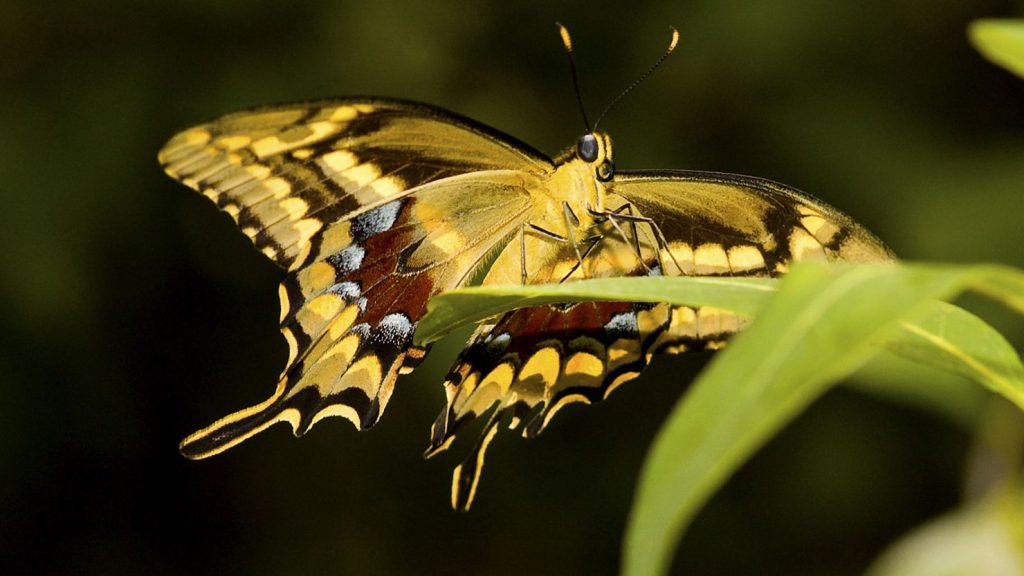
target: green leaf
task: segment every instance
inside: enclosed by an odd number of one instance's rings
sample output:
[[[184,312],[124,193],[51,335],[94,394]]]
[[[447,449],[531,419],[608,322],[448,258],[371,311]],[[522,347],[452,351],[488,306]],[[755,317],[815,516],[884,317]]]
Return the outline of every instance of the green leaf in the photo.
[[[456,328],[477,322],[513,309],[538,305],[592,300],[650,302],[669,302],[677,305],[710,306],[729,310],[745,316],[754,316],[775,292],[776,280],[762,278],[694,277],[622,277],[594,279],[551,285],[476,287],[455,290],[438,295],[428,303],[428,312],[418,323],[415,338],[417,345],[427,344],[437,340]]]
[[[981,319],[958,307],[942,302],[927,302],[925,306],[917,315],[900,321],[901,333],[885,344],[890,351],[908,360],[957,374],[979,383],[1010,400],[1024,410],[1024,366],[1014,347],[997,331]]]
[[[992,62],[1003,67],[1019,76],[1024,77],[1024,20],[998,19],[985,19],[975,21],[969,26],[968,33],[970,39],[976,49]]]
[[[629,576],[666,573],[676,544],[687,524],[712,494],[757,449],[829,387],[859,367],[879,349],[879,343],[894,338],[903,339],[907,351],[921,344],[898,334],[909,326],[926,328],[908,332],[939,348],[938,343],[923,336],[936,328],[926,322],[931,299],[950,298],[968,287],[976,287],[1020,311],[1024,310],[1024,273],[1000,266],[940,266],[934,265],[829,267],[797,265],[783,281],[777,296],[765,307],[754,324],[734,339],[724,352],[717,356],[681,401],[655,439],[642,472],[625,540],[623,572]],[[973,356],[961,354],[959,360]]]
[[[991,399],[984,388],[1010,398],[1020,407],[1024,388],[1024,365],[1013,346],[997,331],[984,321],[963,309],[943,302],[935,301],[926,304],[918,317],[903,321],[900,332],[885,344],[885,353],[877,355],[847,383],[858,390],[891,401],[936,413],[969,431],[975,430]],[[974,386],[978,382],[985,388]]]

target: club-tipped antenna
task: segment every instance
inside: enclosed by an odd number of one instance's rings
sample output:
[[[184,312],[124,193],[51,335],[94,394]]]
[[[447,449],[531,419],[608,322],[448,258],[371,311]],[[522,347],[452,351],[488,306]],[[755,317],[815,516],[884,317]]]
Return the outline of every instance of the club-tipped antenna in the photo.
[[[582,99],[578,81],[578,77],[573,55],[572,41],[569,33],[566,27],[560,23],[556,22],[559,32],[561,38],[569,59],[574,90],[579,107],[582,114],[587,133],[591,133],[592,129],[586,114]]]
[[[677,46],[679,38],[679,31],[674,27],[670,26],[671,34],[670,42],[666,50],[656,62],[642,75],[617,96],[604,110],[600,115],[594,125],[595,130],[602,119],[623,97],[639,85],[645,80],[664,62]],[[562,28],[563,41],[568,41],[568,33]],[[573,67],[573,75],[575,83],[575,67]],[[579,93],[577,89],[577,97],[579,97]],[[570,52],[570,61],[571,59],[571,50]]]

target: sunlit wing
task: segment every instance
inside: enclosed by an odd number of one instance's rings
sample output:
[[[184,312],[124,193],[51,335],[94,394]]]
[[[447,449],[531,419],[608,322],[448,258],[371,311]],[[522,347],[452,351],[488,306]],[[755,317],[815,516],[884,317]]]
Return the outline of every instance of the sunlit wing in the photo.
[[[454,472],[451,501],[456,508],[469,508],[476,491],[486,448],[507,416],[509,428],[519,428],[527,438],[538,435],[561,407],[575,402],[590,403],[602,400],[619,385],[639,375],[654,354],[718,348],[748,321],[723,310],[626,303],[583,303],[565,306],[543,306],[514,311],[478,329],[446,378],[447,405],[434,424],[428,456],[447,448],[459,430],[478,416],[491,414],[482,435],[466,460]],[[787,187],[767,180],[723,174],[678,171],[620,173],[611,184],[610,193],[619,199],[610,207],[635,217],[619,221],[617,228],[605,222],[594,233],[602,238],[580,268],[573,253],[561,246],[558,253],[544,252],[542,240],[525,254],[544,256],[530,281],[547,282],[586,277],[651,274],[670,275],[773,276],[785,271],[789,262],[808,259],[867,261],[891,259],[893,254],[871,234],[837,210]],[[503,283],[514,277],[520,247],[511,242],[498,259],[484,283]]]
[[[311,251],[320,231],[329,224],[386,203],[423,184],[459,174],[500,169],[537,173],[550,170],[551,161],[525,144],[470,119],[424,104],[382,99],[344,99],[268,107],[235,113],[181,132],[166,143],[158,157],[167,174],[207,196],[232,217],[263,253],[287,270],[300,266]]]
[[[538,186],[535,175],[551,170],[551,161],[522,144],[467,119],[426,106],[386,100],[342,100],[269,108],[235,114],[185,131],[172,138],[159,155],[167,173],[205,194],[232,217],[263,253],[289,271],[281,286],[281,327],[291,354],[273,395],[264,402],[224,418],[184,439],[181,452],[194,459],[218,453],[275,423],[286,420],[299,435],[325,416],[343,416],[360,428],[371,427],[385,408],[399,370],[413,368],[427,351],[411,346],[411,336],[430,296],[460,284],[517,231],[529,207],[528,188]]]
[[[682,266],[682,270],[665,269],[666,275],[686,274],[707,275],[773,275],[786,270],[788,262],[814,259],[856,261],[872,261],[893,259],[893,253],[869,231],[838,210],[791,187],[761,178],[710,172],[665,170],[655,171],[619,172],[611,186],[612,193],[621,197],[660,227],[669,243],[674,260]]]

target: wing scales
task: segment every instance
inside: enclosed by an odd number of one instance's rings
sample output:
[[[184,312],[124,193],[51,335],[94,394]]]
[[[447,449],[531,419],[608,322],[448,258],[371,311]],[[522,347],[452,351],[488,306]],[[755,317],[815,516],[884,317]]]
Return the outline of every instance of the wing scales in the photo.
[[[638,376],[654,355],[720,348],[729,336],[746,326],[747,319],[719,309],[607,302],[527,308],[511,312],[477,331],[445,379],[447,405],[433,426],[428,457],[446,449],[462,427],[481,415],[494,411],[485,432],[487,441],[478,441],[453,478],[453,505],[464,510],[471,504],[483,465],[483,455],[503,414],[510,414],[509,429],[521,428],[525,437],[537,436],[565,404],[602,401],[619,385]],[[615,179],[610,188],[614,209],[637,218],[622,221],[617,229],[606,222],[595,227],[594,234],[602,237],[601,243],[570,278],[650,274],[679,275],[773,276],[785,271],[790,261],[814,258],[833,260],[888,260],[893,254],[869,232],[833,208],[783,185],[755,178],[700,172],[627,173]],[[556,281],[573,265],[574,255],[564,246],[554,248],[540,240],[538,246],[527,248],[527,259],[540,254],[539,270],[531,271],[530,281]],[[508,282],[520,253],[514,243],[508,246],[487,278],[495,283]]]
[[[533,178],[518,171],[501,170],[468,174],[429,183],[396,200],[334,223],[317,236],[301,266],[286,277],[281,288],[282,312],[281,331],[289,345],[289,361],[271,399],[220,420],[184,440],[181,452],[194,459],[216,454],[280,421],[288,422],[296,435],[302,435],[323,417],[343,416],[361,430],[372,426],[386,407],[399,372],[421,361],[425,349],[411,347],[411,337],[431,295],[459,285],[479,267],[485,256],[517,231],[531,204],[527,187],[537,185]]]
[[[328,224],[379,206],[421,185],[460,174],[499,169],[520,170],[536,175],[551,169],[551,161],[520,142],[460,116],[424,105],[392,100],[352,99],[279,106],[232,114],[176,134],[163,148],[158,157],[167,174],[206,195],[231,216],[262,252],[285,269],[294,268],[309,241]]]

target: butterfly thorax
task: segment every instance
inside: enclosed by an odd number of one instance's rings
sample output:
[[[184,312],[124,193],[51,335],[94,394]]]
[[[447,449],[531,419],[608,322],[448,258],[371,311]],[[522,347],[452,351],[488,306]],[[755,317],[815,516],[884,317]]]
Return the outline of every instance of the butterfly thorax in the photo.
[[[613,148],[611,139],[606,133],[588,133],[581,137],[576,145],[566,150],[556,159],[555,168],[546,184],[540,192],[546,197],[542,207],[534,215],[549,224],[558,224],[558,234],[580,233],[592,227],[594,215],[605,212],[607,193],[604,183],[610,180],[614,172],[612,157]]]
[[[576,145],[566,150],[555,159],[552,171],[538,179],[529,191],[533,199],[529,213],[521,225],[521,232],[505,246],[482,281],[484,285],[552,283],[568,280],[630,274],[645,267],[637,259],[639,249],[648,260],[656,259],[656,242],[644,225],[624,225],[611,221],[623,218],[624,200],[612,192],[612,140],[603,133],[589,133],[580,138]],[[628,227],[628,241],[621,237]]]

